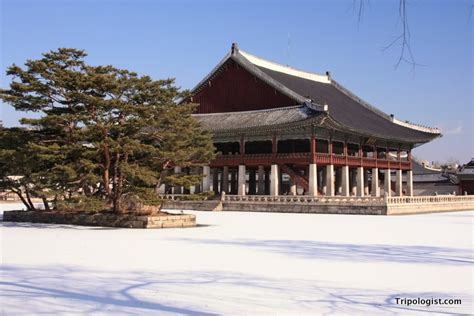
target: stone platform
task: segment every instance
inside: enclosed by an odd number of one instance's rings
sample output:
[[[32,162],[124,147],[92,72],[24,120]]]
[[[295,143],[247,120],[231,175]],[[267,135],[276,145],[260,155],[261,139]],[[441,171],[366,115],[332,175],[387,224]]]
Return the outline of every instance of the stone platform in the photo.
[[[130,228],[175,228],[192,227],[196,226],[196,219],[195,215],[188,215],[174,214],[154,216],[148,216],[128,214],[121,214],[99,213],[90,214],[80,213],[63,213],[39,211],[5,211],[3,214],[3,221],[8,222],[19,222],[48,223],[73,225],[92,226],[113,227]]]
[[[474,196],[427,196],[405,197],[345,197],[337,196],[333,197],[287,196],[261,196],[253,195],[249,196],[225,195],[219,200],[193,201],[179,201],[177,196],[169,197],[164,205],[165,209],[211,211],[236,211],[259,212],[304,213],[339,214],[382,215],[394,215],[457,211],[474,210]]]

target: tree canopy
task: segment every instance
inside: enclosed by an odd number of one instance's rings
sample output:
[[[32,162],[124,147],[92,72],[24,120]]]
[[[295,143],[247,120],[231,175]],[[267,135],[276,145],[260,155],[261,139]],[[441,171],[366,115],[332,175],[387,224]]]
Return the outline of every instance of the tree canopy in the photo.
[[[30,194],[51,202],[55,208],[65,201],[80,203],[104,203],[116,212],[124,211],[123,201],[126,196],[149,202],[156,198],[156,189],[163,183],[189,186],[199,183],[200,176],[183,174],[174,175],[167,172],[175,166],[186,167],[198,167],[208,163],[214,152],[210,134],[202,129],[196,120],[191,116],[195,106],[176,102],[186,95],[174,85],[174,79],[154,80],[148,76],[140,76],[136,73],[111,66],[92,66],[85,63],[85,51],[69,48],[62,48],[44,54],[41,59],[27,61],[24,68],[14,65],[10,66],[6,73],[12,77],[9,89],[0,89],[0,99],[10,104],[18,111],[41,113],[40,118],[25,118],[20,121],[27,128],[21,129],[2,129],[0,136],[0,154],[3,161],[13,154],[16,161],[0,165],[3,187],[8,186],[22,196]],[[12,175],[22,177],[12,181]]]

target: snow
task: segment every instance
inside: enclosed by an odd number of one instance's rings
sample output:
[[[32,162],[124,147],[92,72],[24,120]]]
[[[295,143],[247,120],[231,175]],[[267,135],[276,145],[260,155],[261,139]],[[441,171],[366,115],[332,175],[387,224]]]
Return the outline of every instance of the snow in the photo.
[[[465,212],[387,217],[379,216],[220,212],[190,212],[197,215],[199,228],[142,230],[21,223],[1,223],[1,243],[2,273],[0,283],[0,306],[5,315],[61,314],[66,315],[195,315],[353,314],[383,315],[400,314],[473,314],[474,276],[473,234],[474,212]],[[398,298],[461,298],[462,305],[452,306],[398,305],[394,302]],[[0,204],[3,209],[16,207]]]

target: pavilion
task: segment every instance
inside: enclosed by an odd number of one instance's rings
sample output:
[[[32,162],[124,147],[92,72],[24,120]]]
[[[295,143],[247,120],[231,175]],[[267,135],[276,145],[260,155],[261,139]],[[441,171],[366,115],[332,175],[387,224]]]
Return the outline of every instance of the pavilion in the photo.
[[[381,111],[358,97],[335,81],[328,72],[320,74],[300,70],[266,60],[243,51],[233,44],[231,50],[212,71],[191,90],[191,97],[185,101],[199,104],[194,117],[200,121],[203,127],[212,132],[217,155],[208,165],[202,168],[203,182],[194,192],[213,190],[216,194],[261,195],[305,194],[311,196],[323,195],[330,196],[392,196],[413,195],[413,180],[411,150],[440,136],[438,129],[418,125],[398,119]],[[174,188],[173,193],[182,193],[182,188]],[[176,167],[176,172],[182,172],[181,167]]]

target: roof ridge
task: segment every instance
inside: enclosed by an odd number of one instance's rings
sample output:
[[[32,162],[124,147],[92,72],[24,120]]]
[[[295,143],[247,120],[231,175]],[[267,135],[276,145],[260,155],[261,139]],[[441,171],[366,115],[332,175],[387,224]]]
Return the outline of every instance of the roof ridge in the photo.
[[[251,63],[257,66],[284,73],[295,76],[314,81],[325,83],[330,83],[331,79],[328,71],[325,75],[313,72],[303,70],[278,63],[252,54],[238,48],[238,52]]]

